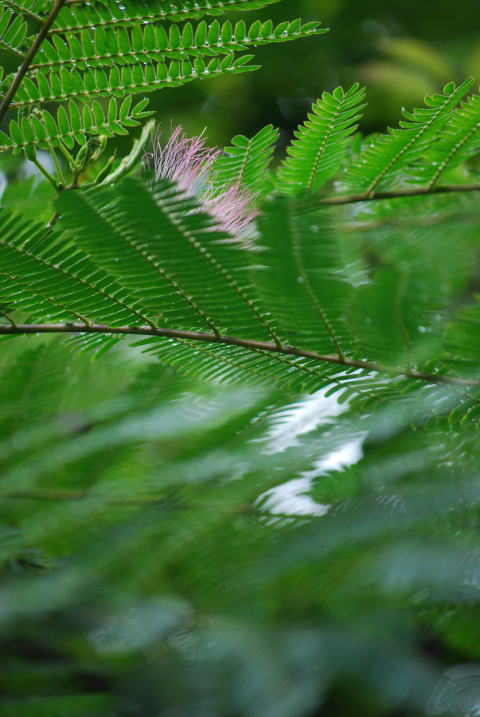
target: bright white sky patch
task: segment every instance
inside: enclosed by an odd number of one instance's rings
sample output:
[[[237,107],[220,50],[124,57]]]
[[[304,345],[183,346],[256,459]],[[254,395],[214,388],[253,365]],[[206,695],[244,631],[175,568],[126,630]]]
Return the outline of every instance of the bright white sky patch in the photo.
[[[314,469],[303,476],[280,485],[261,496],[262,502],[266,498],[265,507],[273,513],[322,516],[328,512],[329,506],[316,503],[310,496],[312,481],[319,476],[334,472],[357,462],[362,458],[363,453],[362,449],[364,434],[338,448],[317,463]],[[287,419],[271,431],[269,452],[277,452],[298,444],[298,436],[329,423],[346,409],[332,397],[325,397],[325,391],[320,391],[291,409],[286,415]]]

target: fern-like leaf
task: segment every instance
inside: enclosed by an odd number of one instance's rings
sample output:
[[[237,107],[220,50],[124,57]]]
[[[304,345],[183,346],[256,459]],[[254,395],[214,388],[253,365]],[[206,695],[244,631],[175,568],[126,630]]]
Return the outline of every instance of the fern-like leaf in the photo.
[[[111,26],[132,26],[171,20],[176,22],[187,19],[196,19],[206,15],[221,15],[226,11],[243,11],[259,9],[275,3],[280,0],[177,0],[173,3],[167,0],[104,0],[94,5],[83,3],[72,3],[61,11],[50,34],[78,32],[83,29],[88,29]]]
[[[47,102],[63,102],[68,99],[78,99],[86,101],[91,98],[115,96],[123,97],[127,94],[145,93],[168,87],[177,87],[196,79],[217,77],[222,75],[257,70],[258,66],[249,64],[252,58],[250,54],[236,58],[232,55],[228,55],[222,59],[214,58],[207,62],[201,58],[197,58],[192,62],[186,61],[182,62],[176,61],[169,63],[125,65],[121,67],[114,67],[108,72],[102,69],[92,69],[81,72],[64,68],[58,72],[52,72],[46,75],[38,72],[33,79],[27,76],[16,93],[12,107],[30,107]]]
[[[342,276],[339,247],[327,213],[321,210],[308,219],[299,216],[294,202],[279,197],[270,207],[266,207],[259,223],[261,238],[259,242],[264,251],[259,257],[259,268],[253,272],[253,279],[263,300],[264,310],[270,312],[283,341],[289,345],[300,346],[319,353],[343,355],[350,347],[350,336],[344,321],[345,309],[350,299],[350,289],[346,275]]]
[[[97,28],[94,35],[89,31],[83,30],[78,34],[72,33],[63,38],[55,34],[51,40],[43,43],[30,69],[31,72],[41,71],[45,73],[63,67],[74,67],[83,71],[88,67],[104,67],[152,61],[185,60],[190,56],[211,57],[242,51],[249,47],[287,41],[325,33],[318,23],[313,22],[304,24],[298,19],[274,27],[271,21],[255,22],[249,27],[241,20],[234,25],[229,21],[220,24],[217,20],[209,25],[203,21],[195,25],[189,22],[184,25],[173,24],[167,27],[161,24],[136,25],[130,29],[121,26]]]
[[[419,163],[411,169],[410,173],[415,183],[425,184],[431,189],[438,185],[444,176],[474,155],[478,153],[480,146],[480,95],[476,94],[470,97],[457,108],[434,143],[429,149],[427,156],[420,159]]]
[[[0,244],[0,296],[8,296],[10,306],[35,320],[82,321],[87,325],[91,321],[107,321],[114,325],[136,324],[140,325],[148,323],[148,317],[137,311],[137,303],[114,279],[99,268],[80,250],[69,243],[56,232],[46,231],[42,225],[25,222],[4,211],[0,216],[1,239]]]
[[[315,360],[305,358],[279,355],[235,346],[208,344],[184,340],[157,338],[150,338],[134,343],[146,353],[157,358],[164,366],[172,366],[183,375],[199,377],[206,380],[229,384],[240,384],[276,387],[281,391],[289,393],[314,392],[338,384],[335,376],[338,368],[327,364],[321,365]],[[339,391],[344,385],[339,381]]]
[[[110,188],[94,189],[84,193],[72,192],[64,193],[58,202],[63,224],[69,228],[79,245],[132,292],[142,304],[172,328],[189,328],[217,333],[230,333],[245,337],[254,335],[266,339],[275,337],[268,321],[262,317],[251,297],[246,268],[247,254],[225,243],[229,236],[216,230],[212,219],[201,212],[197,204],[180,193],[168,183],[160,182],[154,196],[133,180],[126,180],[115,195]]]
[[[297,130],[295,140],[287,147],[287,157],[279,168],[277,176],[277,186],[282,193],[294,195],[306,191],[310,192],[321,188],[329,178],[338,173],[344,162],[351,135],[357,127],[357,123],[361,116],[360,112],[364,106],[365,91],[356,84],[345,92],[340,86],[332,94],[324,92],[321,99],[313,105],[312,112],[308,117],[308,121]]]
[[[27,41],[28,25],[21,14],[14,14],[7,6],[0,9],[0,47],[9,50],[19,57],[22,57],[26,49]]]
[[[426,150],[432,143],[437,133],[443,127],[462,98],[471,88],[474,79],[470,78],[457,87],[452,83],[446,85],[442,94],[437,94],[425,99],[426,108],[415,109],[411,112],[403,111],[405,120],[401,122],[399,129],[390,129],[388,135],[382,135],[369,142],[358,158],[348,170],[343,179],[343,187],[352,192],[370,194],[375,191],[398,185],[405,173],[407,167],[418,162]]]
[[[113,97],[106,108],[96,101],[84,105],[80,108],[71,100],[66,107],[60,106],[55,117],[47,111],[34,112],[20,121],[11,120],[9,126],[9,136],[0,131],[0,151],[9,150],[17,153],[23,150],[28,154],[35,148],[47,150],[62,144],[69,149],[73,148],[75,143],[84,144],[89,136],[105,136],[110,137],[129,134],[127,129],[140,124],[140,120],[153,113],[144,109],[148,102],[145,98],[132,107],[132,97],[128,96],[123,102],[119,103]]]
[[[14,12],[34,20],[39,23],[43,22],[50,8],[50,6],[47,0],[23,0],[19,1],[15,0],[3,0],[3,4]]]
[[[268,183],[268,171],[273,155],[274,147],[279,135],[278,130],[274,129],[272,125],[268,125],[250,139],[241,135],[234,137],[230,146],[226,147],[223,154],[219,155],[212,168],[212,179],[214,184],[221,188],[231,184],[240,184],[246,187],[255,194],[263,191]]]

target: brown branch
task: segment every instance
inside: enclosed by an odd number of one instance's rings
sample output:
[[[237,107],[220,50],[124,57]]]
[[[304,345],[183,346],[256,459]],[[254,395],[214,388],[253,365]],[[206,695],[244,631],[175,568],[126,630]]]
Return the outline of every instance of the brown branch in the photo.
[[[10,106],[12,100],[17,90],[24,78],[41,44],[45,38],[50,28],[54,22],[58,14],[66,0],[56,0],[55,4],[35,38],[24,60],[18,69],[13,81],[2,100],[0,104],[0,122],[2,121]]]
[[[103,501],[110,505],[124,507],[140,507],[165,503],[169,510],[196,510],[200,508],[212,507],[236,514],[248,514],[258,517],[263,517],[271,519],[308,520],[317,516],[311,514],[299,515],[258,509],[250,505],[240,505],[236,506],[226,502],[212,501],[182,503],[168,502],[168,498],[160,495],[137,497],[115,497],[93,492],[88,492],[61,490],[29,490],[13,492],[0,496],[0,500],[25,501],[67,502],[86,501]]]
[[[87,326],[82,323],[67,323],[63,324],[21,324],[0,326],[0,335],[14,335],[64,333],[126,335],[150,336],[242,347],[254,351],[267,352],[310,359],[346,367],[351,367],[378,373],[384,373],[394,376],[412,378],[435,384],[443,384],[470,387],[480,387],[480,381],[439,374],[429,374],[414,370],[407,370],[403,371],[373,362],[348,358],[334,354],[324,355],[315,352],[294,347],[211,333],[190,331],[147,326],[128,326],[116,327],[93,323]]]
[[[77,491],[55,490],[30,490],[26,491],[17,491],[0,496],[2,500],[24,500],[47,501],[72,501],[95,500],[104,500],[109,503],[117,505],[128,506],[134,506],[156,504],[165,501],[165,496],[154,496],[131,498],[118,498],[92,493]]]
[[[349,195],[342,195],[324,198],[319,200],[319,205],[334,206],[338,206],[362,202],[383,200],[421,196],[427,196],[445,194],[463,193],[480,192],[480,183],[468,184],[446,185],[432,188],[428,187],[416,187],[412,188],[369,193],[367,192]],[[316,209],[309,207],[308,213]]]

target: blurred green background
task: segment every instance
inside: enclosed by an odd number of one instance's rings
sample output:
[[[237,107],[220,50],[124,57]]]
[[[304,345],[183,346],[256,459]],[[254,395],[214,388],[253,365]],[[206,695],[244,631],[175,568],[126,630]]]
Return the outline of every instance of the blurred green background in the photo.
[[[206,127],[210,143],[224,145],[236,133],[252,134],[266,124],[272,123],[281,128],[284,141],[304,118],[310,104],[325,90],[358,81],[367,85],[369,105],[362,128],[366,131],[375,131],[398,121],[400,107],[420,103],[425,94],[435,91],[445,82],[471,75],[480,76],[480,39],[477,20],[480,7],[478,0],[422,2],[415,0],[285,0],[260,12],[238,14],[244,18],[258,16],[278,22],[296,17],[320,21],[331,29],[330,34],[284,45],[268,46],[255,51],[262,68],[259,72],[192,84],[179,91],[162,91],[152,98],[159,120],[169,128],[170,122],[181,123],[195,133]]]

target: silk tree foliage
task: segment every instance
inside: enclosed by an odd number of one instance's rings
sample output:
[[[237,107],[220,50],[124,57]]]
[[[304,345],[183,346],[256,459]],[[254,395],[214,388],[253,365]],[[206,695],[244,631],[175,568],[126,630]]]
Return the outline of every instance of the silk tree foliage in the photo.
[[[37,164],[53,188],[49,222],[26,218],[7,202],[0,215],[1,408],[2,518],[0,612],[2,630],[1,715],[178,715],[298,717],[312,715],[472,715],[479,698],[478,423],[480,412],[478,266],[480,99],[472,80],[448,85],[417,109],[404,111],[398,128],[364,139],[357,132],[367,95],[358,85],[323,93],[281,159],[273,160],[278,131],[269,125],[253,137],[235,136],[223,153],[208,153],[205,166],[177,183],[146,169],[145,154],[157,151],[145,93],[199,78],[253,69],[247,47],[322,33],[317,23],[231,23],[223,12],[264,8],[262,1],[45,2],[4,0],[0,22],[0,43],[19,59],[20,71],[3,79],[1,113],[11,112],[0,139],[3,151],[23,154]],[[250,212],[250,226],[232,237],[209,210],[223,196]],[[127,157],[118,159],[108,152],[108,139],[144,124]],[[284,507],[285,486],[307,493],[309,510],[301,512],[298,496]],[[44,168],[36,154],[50,151],[53,169]]]

